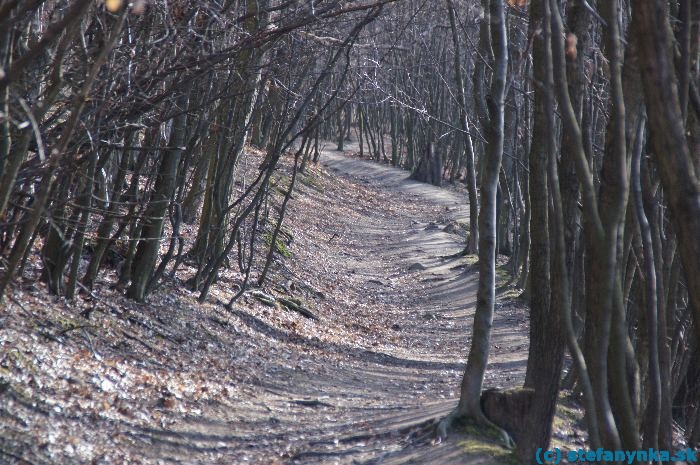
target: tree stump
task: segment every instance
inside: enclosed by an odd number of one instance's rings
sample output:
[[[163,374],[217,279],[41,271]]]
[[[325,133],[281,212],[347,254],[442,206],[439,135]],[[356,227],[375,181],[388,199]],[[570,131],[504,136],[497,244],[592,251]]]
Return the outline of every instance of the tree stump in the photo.
[[[496,425],[508,432],[516,443],[521,436],[522,428],[528,427],[524,423],[531,405],[532,399],[534,394],[534,390],[529,388],[512,388],[510,389],[488,389],[483,392],[481,396],[481,406],[484,413],[488,419]]]

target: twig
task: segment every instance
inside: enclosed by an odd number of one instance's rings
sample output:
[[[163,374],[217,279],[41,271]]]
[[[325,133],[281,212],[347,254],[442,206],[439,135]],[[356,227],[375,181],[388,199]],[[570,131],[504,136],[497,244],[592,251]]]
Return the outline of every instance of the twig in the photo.
[[[36,140],[37,148],[37,153],[40,161],[44,162],[46,158],[42,139],[38,124],[30,108],[27,104],[23,98],[19,98],[19,102],[21,106],[25,112],[30,122]]]
[[[316,407],[320,406],[329,407],[336,407],[329,403],[316,399],[294,399],[288,402],[293,403],[300,405],[310,407]]]
[[[598,13],[588,2],[587,0],[581,0],[582,5],[598,20],[605,26],[607,27],[607,23]]]
[[[163,354],[163,352],[159,349],[148,343],[142,339],[135,335],[123,329],[120,329],[120,330],[124,336],[141,344],[150,350],[155,353]]]
[[[56,336],[60,336],[65,334],[71,331],[79,329],[92,328],[94,328],[94,325],[73,325],[69,327],[64,329],[56,333]]]
[[[102,360],[102,356],[96,352],[93,345],[88,333],[87,332],[83,326],[82,331],[82,333],[88,344],[88,346],[96,360],[100,361]]]
[[[8,293],[10,300],[20,307],[27,315],[33,318],[37,317],[29,310],[18,300],[10,293],[8,291]]]
[[[41,330],[37,332],[39,335],[44,337],[49,340],[63,345],[63,341],[58,337],[45,330]]]

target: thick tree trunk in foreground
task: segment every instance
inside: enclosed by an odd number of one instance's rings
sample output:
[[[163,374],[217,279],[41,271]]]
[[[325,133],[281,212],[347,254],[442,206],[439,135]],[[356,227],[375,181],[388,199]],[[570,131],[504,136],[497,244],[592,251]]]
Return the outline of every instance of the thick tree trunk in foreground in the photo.
[[[542,333],[548,316],[550,304],[550,250],[548,213],[549,197],[547,182],[547,161],[550,153],[553,149],[551,143],[553,127],[551,117],[552,105],[547,105],[546,99],[550,98],[551,88],[548,84],[548,69],[545,50],[550,44],[546,42],[548,27],[546,20],[544,0],[533,0],[530,5],[530,33],[533,37],[534,112],[533,119],[533,135],[529,157],[529,196],[531,209],[530,224],[530,273],[529,277],[530,329],[530,352],[524,386],[535,389],[541,375],[538,369],[542,365],[541,356],[548,337]],[[542,32],[536,31],[543,28]]]
[[[563,224],[560,195],[553,195],[552,202],[557,202],[551,212],[555,227],[550,228],[550,211],[549,186],[559,189],[559,184],[555,158],[556,140],[554,122],[553,70],[550,37],[551,33],[550,21],[551,13],[547,0],[531,2],[530,30],[542,25],[542,33],[534,37],[535,105],[535,128],[532,134],[541,134],[541,139],[533,139],[530,156],[530,200],[532,208],[531,239],[530,345],[525,383],[525,387],[534,389],[531,407],[521,421],[527,425],[517,443],[518,449],[517,454],[523,464],[537,465],[536,452],[539,448],[548,448],[558,395],[563,360],[564,338],[561,329],[559,307],[565,307],[569,295],[567,276],[565,269],[566,253],[563,247]],[[550,258],[550,229],[554,234],[554,249]]]
[[[472,341],[465,371],[461,385],[460,400],[456,411],[440,425],[438,435],[444,435],[449,422],[456,418],[464,417],[469,418],[482,425],[492,425],[482,412],[480,400],[484,377],[488,361],[495,299],[496,209],[496,198],[504,141],[504,104],[506,79],[508,63],[506,30],[504,4],[504,0],[492,0],[486,3],[489,7],[489,16],[486,20],[490,21],[492,46],[495,58],[490,94],[487,101],[490,119],[487,154],[482,171],[479,222],[479,280],[476,309],[472,334]]]

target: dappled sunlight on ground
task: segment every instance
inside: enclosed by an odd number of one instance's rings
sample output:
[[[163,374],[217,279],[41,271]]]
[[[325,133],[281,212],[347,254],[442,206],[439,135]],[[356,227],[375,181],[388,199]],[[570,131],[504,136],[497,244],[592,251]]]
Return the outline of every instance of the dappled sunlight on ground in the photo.
[[[274,299],[294,298],[318,318],[313,320],[274,302],[264,303],[249,292],[229,312],[221,304],[231,297],[233,278],[224,273],[205,304],[196,303],[196,295],[179,284],[188,274],[186,267],[143,305],[129,301],[106,283],[72,303],[48,297],[42,285],[17,283],[0,316],[0,396],[4,397],[0,418],[4,457],[36,463],[372,463],[462,463],[467,453],[471,463],[497,463],[488,454],[465,451],[457,438],[431,446],[430,424],[453,409],[468,347],[477,281],[473,258],[456,256],[464,247],[463,226],[467,221],[466,194],[454,189],[441,189],[407,180],[406,172],[324,151],[324,168],[311,167],[301,175],[284,226],[289,258],[277,255],[271,277],[259,292]],[[522,382],[527,351],[526,314],[521,304],[504,304],[496,310],[492,364],[486,380],[488,386],[515,386]],[[20,444],[22,449],[9,449],[5,444]]]

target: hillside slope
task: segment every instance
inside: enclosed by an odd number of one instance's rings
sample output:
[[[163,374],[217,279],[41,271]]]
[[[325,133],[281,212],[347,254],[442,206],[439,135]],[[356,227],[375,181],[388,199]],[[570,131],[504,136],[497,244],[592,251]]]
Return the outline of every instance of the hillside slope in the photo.
[[[408,181],[406,172],[324,151],[321,167],[312,167],[300,177],[284,226],[283,256],[278,254],[269,284],[247,293],[229,312],[220,304],[232,296],[233,280],[224,273],[204,305],[182,285],[187,272],[167,283],[144,305],[129,301],[104,281],[94,293],[70,302],[48,296],[42,284],[25,282],[15,285],[0,314],[0,463],[61,463],[464,463],[468,440],[458,435],[441,445],[431,445],[429,422],[453,409],[468,347],[477,281],[472,257],[454,257],[463,247],[463,227],[467,210],[464,193]],[[499,306],[494,327],[493,355],[486,383],[490,386],[512,386],[522,382],[527,351],[526,310],[511,303]],[[507,453],[492,442],[490,447],[474,449],[470,463],[501,463],[490,455]],[[309,311],[303,315],[287,304],[291,301]]]

